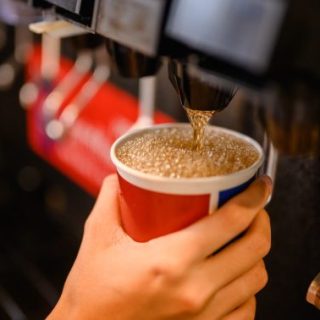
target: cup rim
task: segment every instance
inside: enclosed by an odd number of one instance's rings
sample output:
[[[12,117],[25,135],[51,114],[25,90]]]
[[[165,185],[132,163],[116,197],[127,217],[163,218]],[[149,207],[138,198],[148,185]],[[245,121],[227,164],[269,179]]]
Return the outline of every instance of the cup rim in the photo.
[[[253,171],[257,171],[264,161],[264,155],[263,150],[260,144],[249,136],[233,130],[213,125],[208,125],[208,129],[226,133],[241,139],[253,145],[259,154],[258,159],[250,166],[244,169],[224,175],[219,175],[206,177],[190,178],[179,178],[158,176],[136,170],[126,165],[119,160],[116,155],[116,150],[119,145],[130,137],[140,134],[144,132],[161,128],[167,128],[186,127],[191,125],[188,123],[167,123],[165,124],[159,124],[144,128],[135,129],[126,133],[117,139],[111,146],[110,153],[111,160],[117,169],[130,175],[146,181],[171,183],[173,182],[178,184],[195,183],[213,183],[223,181],[228,181],[236,179],[243,175]]]

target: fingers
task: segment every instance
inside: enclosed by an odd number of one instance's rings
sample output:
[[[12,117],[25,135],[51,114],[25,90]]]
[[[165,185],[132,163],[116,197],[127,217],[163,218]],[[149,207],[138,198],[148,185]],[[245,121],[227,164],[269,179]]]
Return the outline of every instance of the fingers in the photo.
[[[271,234],[269,217],[265,211],[261,211],[256,218],[244,236],[236,241],[232,243],[220,252],[206,260],[203,264],[199,266],[199,270],[201,270],[202,280],[198,279],[198,281],[202,281],[203,285],[214,294],[215,293],[232,281],[248,271],[255,265],[269,252],[271,244]],[[216,280],[215,281],[209,282],[206,280],[211,278]]]
[[[240,307],[228,315],[222,318],[222,320],[253,320],[255,319],[256,305],[256,299],[253,297],[252,297],[245,303]]]
[[[191,259],[203,259],[222,247],[241,233],[248,228],[258,213],[264,207],[272,189],[270,177],[263,177],[258,179],[253,183],[243,192],[229,201],[212,215],[202,219],[189,227],[166,238],[170,242],[171,246],[177,245],[179,251],[182,248],[187,248]]]
[[[251,296],[260,290],[266,284],[267,276],[262,259],[266,255],[270,248],[270,224],[268,216],[263,209],[257,216],[252,224],[245,234],[239,239],[230,244],[218,253],[197,263],[188,265],[183,261],[187,248],[178,255],[171,254],[171,256],[177,256],[178,263],[173,261],[166,267],[172,272],[167,272],[169,283],[179,284],[179,290],[182,300],[189,309],[185,311],[195,314],[203,312],[207,306],[211,304],[210,315],[214,312],[219,313],[219,317],[212,317],[212,319],[218,319],[246,301]]]
[[[98,229],[104,230],[106,231],[108,227],[120,226],[120,220],[118,199],[119,187],[117,175],[113,174],[105,178],[98,197],[95,204],[93,209],[86,223],[86,227],[93,224],[101,227]]]
[[[261,261],[246,273],[229,284],[214,295],[211,301],[209,300],[206,308],[202,314],[202,319],[220,319],[241,306],[245,303],[256,294],[265,287],[268,278],[266,270],[263,261]],[[247,320],[249,318],[243,318]]]
[[[180,296],[184,298],[183,302],[187,302],[190,319],[202,320],[213,319],[220,319],[236,310],[264,288],[267,282],[268,278],[263,260],[261,260],[256,264],[251,269],[216,292],[212,293],[212,291],[206,298],[204,293],[207,288],[204,288],[196,278],[189,278],[189,282],[180,287]],[[211,279],[214,281],[215,277]],[[216,275],[217,278],[220,275]]]

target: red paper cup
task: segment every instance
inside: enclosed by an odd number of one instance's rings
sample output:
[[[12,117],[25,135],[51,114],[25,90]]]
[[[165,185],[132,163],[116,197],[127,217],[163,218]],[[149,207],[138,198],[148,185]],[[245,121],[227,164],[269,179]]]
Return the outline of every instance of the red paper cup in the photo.
[[[220,206],[233,196],[241,192],[251,183],[263,161],[263,152],[261,146],[251,138],[237,132],[219,127],[209,126],[207,130],[214,130],[234,136],[243,140],[255,147],[259,154],[258,160],[248,168],[231,174],[219,176],[200,178],[173,178],[156,176],[138,171],[123,164],[116,156],[117,147],[126,141],[146,131],[152,131],[159,128],[180,128],[190,126],[190,124],[176,123],[158,125],[148,128],[133,131],[126,134],[116,140],[111,149],[111,158],[117,170],[120,187],[120,203],[121,217],[124,230],[136,241],[143,242],[181,229],[188,226],[204,216],[211,214]]]

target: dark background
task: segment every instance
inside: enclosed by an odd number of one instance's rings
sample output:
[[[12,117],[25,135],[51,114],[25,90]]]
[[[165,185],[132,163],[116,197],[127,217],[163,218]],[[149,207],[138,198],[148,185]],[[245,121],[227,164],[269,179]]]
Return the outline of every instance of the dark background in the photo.
[[[25,113],[19,105],[18,93],[23,81],[23,70],[19,69],[14,83],[10,88],[0,89],[0,320],[43,319],[54,305],[60,293],[63,283],[77,252],[81,238],[83,224],[94,202],[91,197],[31,152],[26,142],[25,127]],[[280,160],[274,196],[268,210],[271,216],[273,235],[273,247],[267,261],[270,279],[267,288],[258,296],[258,320],[281,320],[285,319],[304,320],[313,320],[320,319],[320,312],[306,302],[305,297],[309,284],[320,270],[320,159],[292,158],[281,156]],[[239,128],[243,131],[249,130],[252,111],[246,105],[225,112],[214,121],[217,123]],[[5,27],[7,38],[5,47],[0,50],[0,65],[9,59],[13,49],[11,28]],[[170,111],[179,119],[185,118],[181,108]],[[169,90],[167,94],[159,95],[169,97],[173,94],[166,86],[160,85],[160,90]],[[238,124],[235,114],[239,115],[243,125]]]

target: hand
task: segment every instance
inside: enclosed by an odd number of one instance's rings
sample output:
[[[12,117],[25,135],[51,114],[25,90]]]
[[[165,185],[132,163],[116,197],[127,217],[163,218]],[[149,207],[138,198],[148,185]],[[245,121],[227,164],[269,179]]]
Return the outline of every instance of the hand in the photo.
[[[255,294],[263,288],[267,281],[267,275],[262,258],[267,254],[270,248],[270,226],[268,216],[263,208],[271,192],[271,181],[266,177],[258,179],[245,191],[228,202],[212,215],[205,218],[185,229],[144,243],[137,243],[124,233],[119,219],[118,184],[116,176],[109,176],[105,181],[95,206],[85,225],[83,239],[78,256],[67,279],[62,295],[57,305],[47,319],[91,320],[165,320],[174,319],[193,320],[220,319],[227,320],[254,319],[255,309]],[[245,233],[234,242],[228,243],[241,233]]]

